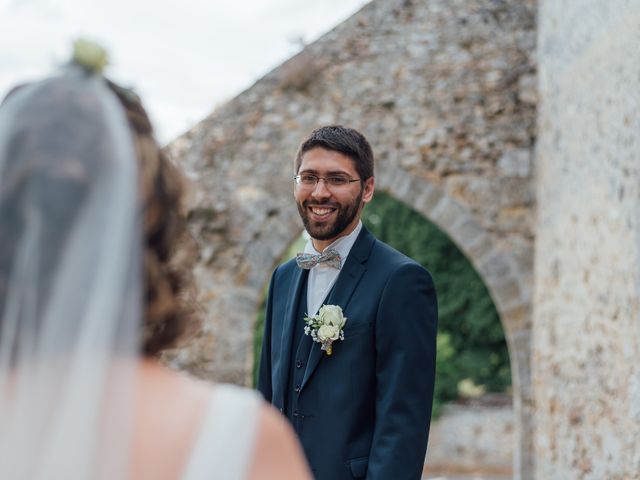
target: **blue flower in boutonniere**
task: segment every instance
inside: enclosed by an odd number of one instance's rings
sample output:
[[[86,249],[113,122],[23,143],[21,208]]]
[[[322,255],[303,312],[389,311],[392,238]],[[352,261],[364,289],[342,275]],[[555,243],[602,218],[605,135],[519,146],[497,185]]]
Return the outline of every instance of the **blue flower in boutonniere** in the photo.
[[[343,328],[347,319],[343,314],[342,307],[335,305],[322,305],[315,316],[307,316],[303,319],[307,324],[304,329],[304,333],[311,336],[314,341],[321,344],[321,350],[325,351],[327,355],[332,355],[332,343],[337,340],[344,340],[344,332]]]

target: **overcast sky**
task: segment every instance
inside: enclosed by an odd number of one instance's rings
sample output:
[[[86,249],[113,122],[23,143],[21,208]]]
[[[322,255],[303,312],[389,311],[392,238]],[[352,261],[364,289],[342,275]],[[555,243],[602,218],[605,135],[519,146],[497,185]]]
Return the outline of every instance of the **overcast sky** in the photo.
[[[16,83],[36,79],[50,72],[69,58],[72,40],[81,35],[97,40],[108,48],[112,62],[105,73],[123,85],[133,87],[142,96],[155,124],[159,140],[165,144],[212,111],[214,107],[244,90],[273,68],[300,50],[301,41],[309,43],[357,11],[368,0],[144,0],[0,0],[0,98]]]

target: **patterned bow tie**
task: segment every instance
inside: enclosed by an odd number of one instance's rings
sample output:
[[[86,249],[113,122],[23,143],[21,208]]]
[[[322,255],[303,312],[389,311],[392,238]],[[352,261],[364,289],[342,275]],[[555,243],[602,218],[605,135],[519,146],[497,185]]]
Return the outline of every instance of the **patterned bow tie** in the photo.
[[[341,267],[341,258],[338,252],[333,249],[329,249],[321,254],[297,253],[296,260],[298,266],[303,269],[309,269],[319,264],[324,264],[328,266],[339,270]]]

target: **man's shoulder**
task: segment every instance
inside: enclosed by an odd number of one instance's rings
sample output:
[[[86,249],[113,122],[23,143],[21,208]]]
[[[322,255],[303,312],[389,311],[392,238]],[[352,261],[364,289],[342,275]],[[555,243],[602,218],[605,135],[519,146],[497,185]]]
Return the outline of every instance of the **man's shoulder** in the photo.
[[[426,277],[431,280],[432,276],[427,268],[413,259],[382,241],[376,238],[371,253],[369,260],[369,264],[376,273],[376,275],[380,275],[386,278],[407,278]]]
[[[374,261],[383,262],[388,266],[401,266],[407,264],[423,267],[421,265],[411,258],[382,241],[376,238],[371,253],[371,260]]]
[[[289,276],[296,272],[299,268],[294,257],[291,259],[286,261],[277,266],[274,272],[274,278],[284,278]]]

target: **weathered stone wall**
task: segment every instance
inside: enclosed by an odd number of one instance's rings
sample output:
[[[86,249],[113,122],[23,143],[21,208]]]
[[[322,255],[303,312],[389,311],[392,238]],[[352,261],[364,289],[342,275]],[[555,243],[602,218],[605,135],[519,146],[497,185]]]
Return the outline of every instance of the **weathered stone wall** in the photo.
[[[511,404],[494,404],[484,401],[469,405],[449,404],[443,408],[442,416],[431,426],[425,471],[430,476],[487,475],[512,476],[513,470],[514,414]]]
[[[540,99],[539,138],[537,149],[537,191],[539,215],[537,226],[535,276],[535,374],[537,479],[640,480],[640,57],[640,2],[636,0],[545,0],[541,2],[539,44]]]
[[[293,201],[292,162],[299,141],[315,127],[338,122],[361,130],[371,141],[376,157],[376,185],[431,219],[457,243],[481,275],[498,308],[510,349],[514,385],[516,474],[529,478],[533,469],[530,351],[534,197],[532,155],[535,134],[536,76],[534,56],[536,37],[536,2],[532,0],[377,0],[226,104],[170,145],[170,150],[192,179],[189,203],[191,227],[201,252],[196,272],[206,319],[202,333],[187,348],[173,353],[172,363],[205,378],[245,383],[250,372],[253,324],[270,273],[291,240],[302,231]]]

